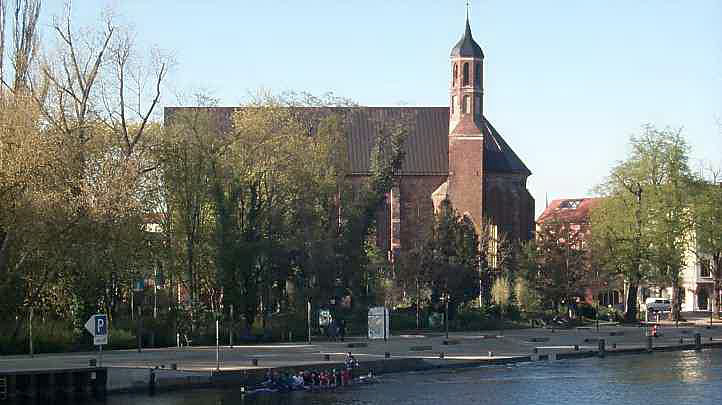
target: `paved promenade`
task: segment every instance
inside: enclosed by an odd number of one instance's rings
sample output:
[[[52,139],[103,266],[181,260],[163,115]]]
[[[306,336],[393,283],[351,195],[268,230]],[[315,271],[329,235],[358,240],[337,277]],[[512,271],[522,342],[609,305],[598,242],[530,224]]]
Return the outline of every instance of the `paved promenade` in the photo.
[[[394,335],[387,342],[356,337],[349,338],[344,342],[314,342],[310,345],[304,342],[293,343],[221,347],[221,371],[246,370],[273,367],[288,367],[324,363],[339,363],[343,361],[345,353],[351,351],[360,362],[384,359],[387,351],[393,359],[423,359],[438,364],[528,356],[536,349],[539,354],[572,352],[577,351],[590,351],[597,350],[599,339],[605,339],[607,350],[645,348],[647,340],[644,328],[627,326],[603,326],[597,331],[595,327],[567,329],[521,329],[504,331],[503,336],[497,331],[451,333],[447,343],[444,333]],[[157,349],[145,349],[139,353],[135,350],[103,351],[102,366],[107,367],[138,368],[171,368],[171,364],[176,364],[179,370],[194,371],[211,371],[216,369],[216,348],[207,346]],[[41,354],[32,358],[28,356],[0,356],[0,371],[9,370],[49,369],[79,367],[86,367],[90,359],[97,357],[97,353],[70,353],[66,354]],[[716,323],[711,329],[700,323],[699,325],[688,325],[677,327],[665,325],[658,329],[659,337],[653,339],[655,347],[666,346],[678,346],[681,338],[683,344],[693,344],[695,332],[702,334],[702,343],[722,342],[722,325]],[[442,351],[445,358],[439,359]]]

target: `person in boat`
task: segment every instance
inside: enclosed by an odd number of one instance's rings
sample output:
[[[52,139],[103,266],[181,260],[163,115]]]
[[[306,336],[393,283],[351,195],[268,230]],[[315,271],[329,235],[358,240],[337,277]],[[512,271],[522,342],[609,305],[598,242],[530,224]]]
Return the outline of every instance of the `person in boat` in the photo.
[[[345,359],[345,364],[347,369],[358,368],[359,366],[358,362],[352,354],[351,352],[348,352]]]

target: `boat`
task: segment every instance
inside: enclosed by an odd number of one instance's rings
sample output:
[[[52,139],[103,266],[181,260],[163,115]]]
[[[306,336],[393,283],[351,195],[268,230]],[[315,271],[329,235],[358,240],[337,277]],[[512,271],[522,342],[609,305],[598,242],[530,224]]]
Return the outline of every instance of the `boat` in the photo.
[[[270,383],[264,383],[250,387],[241,385],[241,396],[251,395],[269,393],[286,393],[296,391],[302,391],[315,392],[326,391],[344,387],[348,387],[358,385],[374,384],[379,382],[378,378],[371,374],[353,378],[348,384],[344,385],[337,384],[321,385],[305,385],[301,384],[286,386]]]

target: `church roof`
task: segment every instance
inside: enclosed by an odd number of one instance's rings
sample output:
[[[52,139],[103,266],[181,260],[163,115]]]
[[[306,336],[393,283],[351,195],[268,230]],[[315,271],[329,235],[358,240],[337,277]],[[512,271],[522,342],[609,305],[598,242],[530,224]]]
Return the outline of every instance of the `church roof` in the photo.
[[[449,107],[340,107],[326,109],[298,108],[307,112],[323,114],[328,111],[345,112],[349,130],[347,145],[351,174],[366,175],[370,173],[369,163],[376,136],[382,125],[387,126],[407,122],[412,129],[404,145],[406,153],[400,175],[448,175]],[[484,170],[497,173],[515,173],[527,175],[532,174],[494,127],[484,118]],[[213,107],[208,109],[215,115],[222,131],[231,129],[233,107]],[[165,122],[169,122],[172,115],[183,109],[203,109],[198,107],[165,107]]]
[[[375,135],[378,130],[377,122],[396,122],[404,116],[410,117],[413,129],[406,141],[405,148],[406,153],[400,174],[405,175],[448,175],[448,151],[449,111],[448,107],[358,107],[352,109],[353,115],[350,126],[349,153],[352,174],[369,174],[369,163]],[[493,126],[485,118],[483,131],[485,139],[484,150],[484,170],[499,173],[516,173],[530,175],[530,171]]]
[[[474,41],[471,31],[468,19],[467,17],[465,31],[463,36],[452,49],[450,56],[453,57],[463,57],[484,58],[484,55],[482,51],[480,46]]]

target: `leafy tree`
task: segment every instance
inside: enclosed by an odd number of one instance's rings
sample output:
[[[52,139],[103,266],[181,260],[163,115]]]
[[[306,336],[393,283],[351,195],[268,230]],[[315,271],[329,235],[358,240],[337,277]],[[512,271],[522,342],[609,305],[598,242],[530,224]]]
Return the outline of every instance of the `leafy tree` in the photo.
[[[479,244],[475,229],[472,223],[455,212],[449,200],[444,200],[439,211],[435,216],[428,235],[423,242],[423,252],[421,258],[421,273],[428,276],[427,282],[432,292],[431,296],[432,304],[438,304],[441,295],[449,295],[450,318],[453,319],[458,307],[477,298],[479,293],[479,265],[480,257],[478,248]]]
[[[593,213],[592,234],[599,251],[609,253],[606,263],[616,261],[619,272],[623,274],[628,284],[625,319],[631,322],[637,319],[637,289],[643,281],[657,282],[662,287],[673,287],[673,298],[678,312],[677,289],[679,285],[682,257],[685,251],[685,233],[689,229],[684,207],[688,206],[686,189],[691,177],[687,166],[688,149],[680,131],[660,130],[647,125],[640,136],[631,138],[632,151],[629,157],[615,166],[606,182],[599,187],[601,193],[607,197]]]
[[[528,243],[522,252],[523,260],[524,277],[546,302],[546,306],[556,309],[563,303],[570,305],[574,299],[582,294],[581,289],[589,277],[589,259],[584,232],[577,226],[554,220],[550,220],[542,223],[537,230],[536,239]]]
[[[518,305],[520,310],[528,315],[532,315],[538,313],[541,309],[541,298],[538,292],[531,287],[526,279],[518,276],[514,284],[514,296]]]
[[[504,315],[510,303],[511,297],[511,288],[509,280],[505,275],[497,277],[494,282],[491,290],[492,302],[498,306],[502,328],[502,335],[503,333],[503,323]]]

